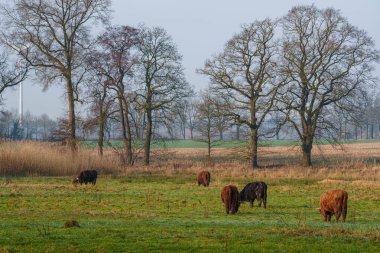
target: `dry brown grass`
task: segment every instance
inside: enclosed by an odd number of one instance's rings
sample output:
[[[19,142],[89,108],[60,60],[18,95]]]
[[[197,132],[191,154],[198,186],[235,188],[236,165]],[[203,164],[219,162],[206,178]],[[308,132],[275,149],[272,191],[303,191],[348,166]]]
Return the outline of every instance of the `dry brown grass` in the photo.
[[[214,161],[208,162],[204,159],[205,149],[183,149],[157,150],[153,155],[153,163],[149,166],[144,166],[138,163],[132,167],[126,167],[121,164],[118,155],[110,150],[106,151],[103,160],[99,158],[96,150],[86,149],[80,149],[74,158],[66,147],[55,146],[50,143],[30,142],[6,142],[0,144],[0,176],[26,176],[33,175],[56,176],[72,176],[84,169],[97,169],[102,174],[127,175],[139,173],[148,174],[161,174],[167,176],[173,176],[181,174],[197,175],[200,170],[210,170],[213,182],[219,182],[224,178],[230,177],[271,178],[306,178],[344,180],[356,181],[356,183],[365,183],[377,185],[380,178],[380,166],[375,163],[368,163],[368,158],[378,158],[380,154],[380,143],[365,143],[344,145],[343,149],[337,149],[327,145],[317,146],[314,150],[314,157],[318,158],[331,159],[333,162],[308,168],[293,164],[281,163],[300,155],[295,147],[266,147],[260,149],[261,157],[269,161],[268,166],[252,170],[246,161],[232,158],[239,155],[235,149],[218,148],[213,151]],[[233,157],[230,159],[218,159],[218,157]]]
[[[50,176],[62,176],[73,175],[82,170],[93,168],[101,171],[104,173],[115,172],[119,169],[116,162],[112,160],[115,158],[108,155],[101,159],[97,156],[96,152],[89,150],[80,150],[74,158],[68,149],[64,147],[55,146],[50,143],[30,142],[6,142],[0,144],[0,175],[23,176],[41,175]]]

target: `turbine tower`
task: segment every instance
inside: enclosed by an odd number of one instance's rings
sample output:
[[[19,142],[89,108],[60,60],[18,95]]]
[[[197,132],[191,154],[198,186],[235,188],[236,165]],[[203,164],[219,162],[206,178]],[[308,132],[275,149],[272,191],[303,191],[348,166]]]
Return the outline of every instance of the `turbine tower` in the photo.
[[[22,128],[23,122],[23,85],[22,80],[19,84],[19,121],[18,123],[20,128]],[[30,45],[28,44],[23,46],[22,49],[10,42],[6,41],[5,41],[6,43],[20,54],[23,48],[24,50],[28,50]],[[16,69],[17,67],[20,74],[21,72],[21,63],[19,59],[16,64]]]
[[[23,84],[21,81],[19,84],[19,116],[18,122],[19,128],[22,128],[23,124]],[[21,63],[19,59],[16,63],[16,68],[19,74],[21,73]]]
[[[22,128],[23,126],[23,84],[21,81],[19,84],[19,123],[18,121],[19,125],[19,128]]]

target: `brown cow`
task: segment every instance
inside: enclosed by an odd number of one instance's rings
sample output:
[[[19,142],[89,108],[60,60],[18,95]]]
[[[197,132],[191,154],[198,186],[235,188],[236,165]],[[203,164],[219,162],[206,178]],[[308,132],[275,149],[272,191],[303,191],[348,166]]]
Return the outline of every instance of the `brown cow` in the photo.
[[[198,186],[202,184],[203,186],[207,187],[209,186],[211,177],[209,172],[207,171],[201,171],[198,176],[197,181],[198,179]]]
[[[337,223],[342,213],[343,221],[344,222],[345,222],[347,213],[347,207],[348,193],[343,190],[337,189],[335,190],[327,191],[322,194],[320,198],[320,206],[319,211],[324,218],[324,221],[331,221],[331,217],[334,213],[336,220]]]
[[[225,186],[222,190],[221,195],[222,202],[224,203],[227,215],[230,211],[233,215],[234,214],[237,212],[240,205],[240,199],[239,192],[236,186],[232,185],[227,185],[229,186]]]

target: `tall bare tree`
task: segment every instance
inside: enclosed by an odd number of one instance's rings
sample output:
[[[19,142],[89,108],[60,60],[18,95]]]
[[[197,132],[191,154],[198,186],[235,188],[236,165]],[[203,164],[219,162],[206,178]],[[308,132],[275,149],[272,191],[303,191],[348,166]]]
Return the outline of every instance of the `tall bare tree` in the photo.
[[[275,84],[275,65],[276,44],[274,38],[275,23],[268,19],[242,26],[241,32],[228,41],[223,52],[209,60],[207,60],[203,69],[199,70],[200,73],[209,77],[213,88],[220,98],[225,100],[225,108],[226,114],[234,119],[237,124],[242,124],[247,125],[250,129],[251,168],[258,167],[258,155],[257,150],[259,134],[259,130],[266,117],[271,111],[279,84]]]
[[[101,76],[105,79],[104,81],[103,88],[115,90],[116,95],[116,99],[119,107],[119,111],[123,141],[125,146],[126,163],[131,166],[133,161],[132,146],[132,134],[130,118],[130,107],[131,99],[129,94],[132,93],[132,84],[130,79],[126,80],[133,75],[133,69],[138,62],[138,59],[135,50],[140,41],[138,30],[132,27],[126,26],[116,26],[114,27],[109,27],[105,33],[98,38],[98,42],[100,49],[92,53],[89,58],[89,65],[95,70],[96,74]],[[104,95],[108,94],[103,92]]]
[[[296,131],[302,144],[303,162],[304,166],[312,166],[311,155],[313,143],[317,133],[321,133],[323,129],[329,130],[334,126],[328,119],[328,112],[333,105],[348,111],[353,109],[358,98],[367,84],[373,81],[372,70],[372,64],[379,60],[379,52],[375,50],[373,41],[366,32],[353,26],[336,9],[318,9],[314,6],[298,6],[291,9],[281,22],[283,31],[281,73],[288,77],[289,84],[280,97],[286,108],[287,118]]]
[[[150,154],[153,129],[154,115],[159,115],[163,117],[185,98],[191,94],[189,85],[185,79],[182,64],[182,57],[178,52],[176,47],[171,38],[163,28],[156,27],[150,28],[142,26],[141,29],[141,42],[139,48],[141,55],[140,61],[142,64],[140,74],[140,88],[137,92],[138,100],[145,113],[146,117],[145,139],[144,146],[144,162],[147,166],[150,161]]]
[[[107,21],[110,0],[12,0],[10,5],[3,5],[1,14],[4,18],[2,33],[2,40],[15,50],[36,70],[37,74],[46,87],[54,81],[64,80],[66,90],[68,109],[68,119],[70,130],[68,141],[74,154],[76,148],[75,102],[78,98],[78,85],[81,81],[83,77],[82,65],[83,54],[88,48],[90,44],[90,22],[97,20],[105,22]]]

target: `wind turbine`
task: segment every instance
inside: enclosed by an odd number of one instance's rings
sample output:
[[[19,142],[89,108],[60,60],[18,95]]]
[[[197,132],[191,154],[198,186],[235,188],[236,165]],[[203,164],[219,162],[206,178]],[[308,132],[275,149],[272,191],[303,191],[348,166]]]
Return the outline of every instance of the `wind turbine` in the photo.
[[[19,84],[19,119],[18,124],[20,129],[21,128],[22,130],[23,124],[23,83],[22,80]],[[29,44],[27,45],[25,45],[21,48],[7,41],[5,41],[6,43],[7,44],[21,55],[22,54],[22,50],[28,50],[30,46]],[[16,64],[16,68],[20,74],[22,70],[21,69],[21,61],[22,60],[18,59]]]
[[[19,115],[19,119],[18,124],[20,129],[22,129],[23,125],[23,83],[22,80],[19,84]],[[20,74],[21,72],[20,60],[18,60],[16,64],[16,67],[18,70]]]

